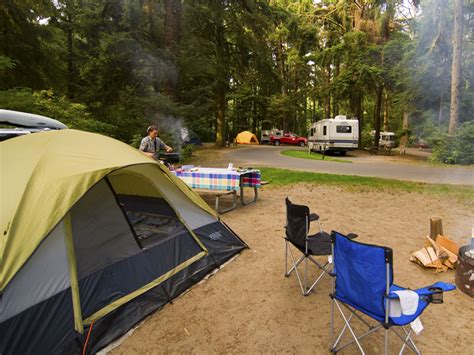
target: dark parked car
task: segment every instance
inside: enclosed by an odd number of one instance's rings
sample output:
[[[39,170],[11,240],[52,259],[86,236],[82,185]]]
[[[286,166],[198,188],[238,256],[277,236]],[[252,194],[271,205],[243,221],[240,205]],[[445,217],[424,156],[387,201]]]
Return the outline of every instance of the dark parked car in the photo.
[[[417,141],[413,146],[417,148],[423,149],[430,148],[427,142],[423,140],[421,140],[421,139]]]
[[[0,129],[0,141],[2,141],[23,135],[28,134],[50,130],[67,129],[67,126],[56,120],[44,116],[33,114],[15,111],[0,109],[0,125],[7,127],[9,127]]]

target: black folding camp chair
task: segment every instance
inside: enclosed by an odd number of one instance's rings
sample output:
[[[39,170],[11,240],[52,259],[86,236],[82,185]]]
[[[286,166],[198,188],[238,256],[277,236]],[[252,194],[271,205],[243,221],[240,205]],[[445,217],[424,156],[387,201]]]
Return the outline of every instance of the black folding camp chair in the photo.
[[[389,309],[395,305],[390,302],[399,300],[399,292],[408,290],[393,283],[393,252],[390,248],[356,242],[337,232],[332,232],[333,257],[334,269],[332,273],[333,279],[333,290],[330,296],[332,300],[331,317],[331,352],[335,353],[342,350],[352,344],[356,343],[361,353],[365,354],[361,344],[362,339],[380,329],[384,329],[384,354],[388,353],[388,334],[390,329],[403,343],[399,354],[407,347],[417,354],[420,353],[412,338],[412,329],[407,329],[407,326],[417,319],[430,303],[443,303],[443,292],[454,290],[456,286],[442,282],[437,282],[429,286],[414,290],[420,299],[409,314],[393,314]],[[338,337],[334,341],[334,313],[336,307],[344,322],[344,326]],[[357,335],[350,322],[356,318],[369,328],[365,333]],[[343,345],[339,344],[347,329],[354,338]],[[367,317],[372,319],[372,324],[366,321]]]
[[[330,235],[322,230],[318,215],[310,212],[307,206],[292,204],[288,197],[286,199],[287,221],[285,228],[286,229],[285,242],[286,246],[285,255],[285,277],[289,277],[293,271],[295,272],[303,295],[307,296],[321,279],[330,269],[330,258],[325,262],[322,263],[315,259],[316,256],[331,256],[331,239]],[[308,260],[320,270],[321,272],[313,283],[308,288]],[[319,232],[309,236],[310,223],[315,221],[318,223]],[[302,255],[299,259],[295,259],[290,245],[293,245]],[[304,261],[304,274],[302,279],[298,267]],[[292,263],[290,269],[288,269],[288,254]],[[356,237],[356,234],[350,234],[351,237]]]

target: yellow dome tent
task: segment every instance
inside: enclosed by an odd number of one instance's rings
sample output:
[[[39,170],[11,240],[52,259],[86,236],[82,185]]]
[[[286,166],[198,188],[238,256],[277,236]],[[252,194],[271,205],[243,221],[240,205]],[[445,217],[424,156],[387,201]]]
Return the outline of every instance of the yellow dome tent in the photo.
[[[252,133],[248,131],[244,131],[240,133],[239,133],[236,138],[236,143],[239,144],[259,144],[259,142],[256,136]]]
[[[94,353],[128,330],[153,311],[162,307],[247,246],[221,222],[217,214],[191,189],[162,165],[126,144],[101,135],[68,129],[23,135],[0,143],[0,227],[0,354],[21,353],[76,353],[82,351],[85,334],[91,334],[87,352]]]

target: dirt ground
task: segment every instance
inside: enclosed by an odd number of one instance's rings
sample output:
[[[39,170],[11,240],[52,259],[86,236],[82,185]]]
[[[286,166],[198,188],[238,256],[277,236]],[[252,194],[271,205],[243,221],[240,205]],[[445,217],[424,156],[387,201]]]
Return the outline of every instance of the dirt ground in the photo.
[[[222,216],[225,221],[250,247],[206,281],[195,286],[187,293],[149,318],[112,353],[119,354],[154,353],[328,353],[330,338],[329,328],[330,320],[330,278],[325,276],[315,292],[306,297],[302,297],[295,275],[284,278],[284,255],[283,226],[285,222],[284,197],[289,196],[294,203],[309,205],[312,211],[320,213],[323,229],[358,233],[360,241],[393,247],[394,253],[395,282],[406,287],[417,288],[438,281],[454,282],[455,271],[440,274],[425,270],[409,261],[410,252],[422,246],[429,229],[429,217],[442,217],[445,234],[465,245],[474,222],[472,209],[447,199],[415,193],[393,194],[379,192],[372,193],[348,192],[341,188],[302,184],[284,188],[268,186],[262,189],[258,203],[241,207]],[[473,353],[474,340],[473,335],[474,299],[456,290],[445,295],[445,304],[431,305],[421,317],[425,330],[414,339],[420,350],[426,353]],[[369,353],[375,354],[383,351],[383,332],[378,332],[361,341]],[[398,351],[401,342],[393,334],[390,339],[391,352]],[[357,348],[353,344],[342,353],[357,353]],[[363,327],[356,327],[360,333]],[[341,326],[341,319],[336,323]]]

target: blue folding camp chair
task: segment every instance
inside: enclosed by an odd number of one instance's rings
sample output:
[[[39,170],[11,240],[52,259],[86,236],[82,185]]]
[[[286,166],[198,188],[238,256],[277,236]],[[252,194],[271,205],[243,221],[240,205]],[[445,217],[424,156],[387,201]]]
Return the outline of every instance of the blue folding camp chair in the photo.
[[[398,317],[390,317],[390,300],[396,300],[399,296],[393,292],[407,289],[393,284],[393,254],[390,248],[356,242],[341,234],[333,231],[331,235],[334,267],[332,272],[333,282],[331,313],[331,351],[335,353],[355,342],[363,355],[365,353],[359,341],[375,331],[383,328],[385,332],[384,341],[384,353],[387,354],[388,348],[388,334],[390,329],[404,342],[400,352],[401,354],[407,346],[416,353],[420,353],[411,337],[413,329],[405,327],[418,318],[430,303],[443,303],[443,292],[455,289],[454,285],[442,282],[438,282],[430,286],[414,290],[419,296],[418,307],[413,315],[402,315]],[[334,312],[336,306],[345,324],[339,336],[334,341]],[[357,336],[350,323],[354,316],[370,328],[364,334]],[[339,345],[342,337],[347,329],[354,339],[343,345]],[[358,313],[362,313],[378,322],[374,325],[371,325]],[[349,317],[343,312],[343,308],[347,309],[350,313]]]

